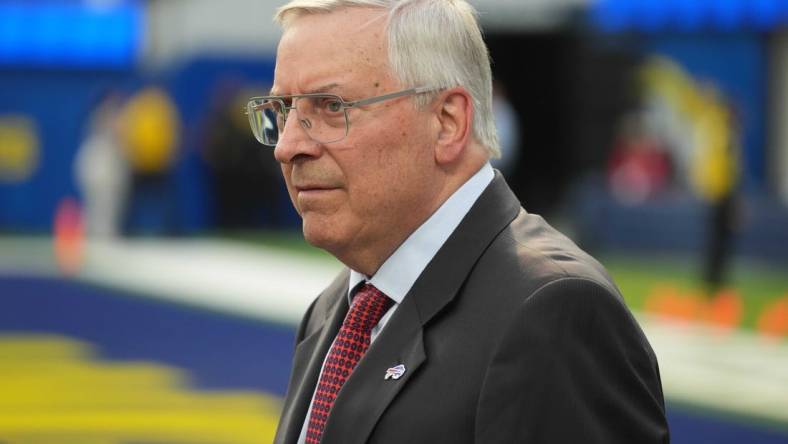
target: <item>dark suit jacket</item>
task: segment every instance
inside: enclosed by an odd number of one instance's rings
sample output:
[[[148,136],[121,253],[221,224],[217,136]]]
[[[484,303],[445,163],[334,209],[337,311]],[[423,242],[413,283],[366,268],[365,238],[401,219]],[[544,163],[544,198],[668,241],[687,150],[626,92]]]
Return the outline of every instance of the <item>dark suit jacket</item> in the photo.
[[[669,442],[662,391],[656,357],[604,268],[541,218],[524,211],[502,177],[498,174],[419,278],[341,390],[332,409],[323,437],[323,444],[394,443],[398,444],[473,443],[665,443]],[[293,444],[297,441],[325,356],[347,310],[348,271],[344,272],[311,304],[298,330],[293,368],[275,444]],[[402,363],[407,370],[399,380],[383,379],[387,369]]]

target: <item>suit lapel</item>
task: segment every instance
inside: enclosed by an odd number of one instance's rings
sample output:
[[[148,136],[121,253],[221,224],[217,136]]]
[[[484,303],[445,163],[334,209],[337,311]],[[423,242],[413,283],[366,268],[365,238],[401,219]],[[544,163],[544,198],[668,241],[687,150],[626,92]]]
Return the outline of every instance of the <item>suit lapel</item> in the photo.
[[[520,210],[520,204],[498,172],[496,177],[480,197],[460,224],[419,277],[380,335],[371,346],[341,390],[332,408],[323,437],[323,444],[362,444],[366,442],[375,425],[388,406],[407,383],[428,360],[423,343],[424,329],[428,322],[455,297],[479,257],[496,236],[516,217]],[[397,380],[384,378],[387,369],[400,364],[405,367],[405,373]]]
[[[295,444],[300,434],[322,366],[323,361],[348,309],[346,294],[347,290],[347,275],[345,271],[320,297],[325,297],[334,302],[332,306],[324,312],[325,320],[322,327],[315,330],[297,345],[295,350],[291,375],[291,385],[282,412],[274,444]],[[320,316],[322,313],[314,313],[313,316]]]
[[[473,267],[485,250],[500,232],[504,230],[517,216],[521,209],[520,203],[497,170],[495,177],[466,215],[460,224],[437,253],[414,284],[407,297],[414,300],[423,324],[427,323],[453,299],[469,275]]]

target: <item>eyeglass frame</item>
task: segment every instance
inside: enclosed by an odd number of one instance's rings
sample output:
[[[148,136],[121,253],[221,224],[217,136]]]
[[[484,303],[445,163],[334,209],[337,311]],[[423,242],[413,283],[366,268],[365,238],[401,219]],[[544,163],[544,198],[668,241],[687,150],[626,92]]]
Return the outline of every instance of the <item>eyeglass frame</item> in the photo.
[[[255,125],[252,122],[252,106],[254,101],[264,100],[277,101],[285,111],[282,117],[282,131],[278,133],[280,137],[284,132],[284,125],[291,110],[295,108],[297,99],[308,97],[334,97],[338,98],[341,105],[345,120],[345,132],[341,137],[335,140],[324,142],[319,141],[313,138],[300,119],[299,124],[309,137],[319,143],[325,144],[337,142],[343,140],[349,132],[350,122],[347,114],[347,110],[384,101],[406,96],[415,95],[436,91],[440,89],[435,87],[414,87],[387,94],[351,101],[345,101],[340,95],[329,93],[310,93],[293,95],[275,96],[261,96],[251,97],[247,103],[245,114],[249,116],[251,130],[254,136],[262,145],[270,147],[276,147],[276,144],[272,145],[263,142],[254,129]],[[284,100],[291,99],[291,105],[287,106]],[[277,143],[280,141],[278,136]]]

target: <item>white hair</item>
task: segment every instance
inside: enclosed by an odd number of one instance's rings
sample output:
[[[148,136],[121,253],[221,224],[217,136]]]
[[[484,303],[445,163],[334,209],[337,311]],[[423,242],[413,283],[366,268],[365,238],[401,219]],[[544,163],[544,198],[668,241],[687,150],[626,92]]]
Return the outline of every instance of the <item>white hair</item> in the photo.
[[[389,60],[394,75],[407,87],[430,86],[440,88],[449,88],[460,86],[466,89],[472,98],[473,104],[472,134],[479,143],[484,146],[490,157],[501,157],[492,108],[492,79],[489,55],[476,18],[476,11],[464,0],[292,0],[277,10],[274,20],[286,30],[294,19],[307,14],[328,13],[345,7],[366,7],[379,8],[388,12],[387,28]],[[416,100],[419,105],[424,106],[433,97],[421,95]]]

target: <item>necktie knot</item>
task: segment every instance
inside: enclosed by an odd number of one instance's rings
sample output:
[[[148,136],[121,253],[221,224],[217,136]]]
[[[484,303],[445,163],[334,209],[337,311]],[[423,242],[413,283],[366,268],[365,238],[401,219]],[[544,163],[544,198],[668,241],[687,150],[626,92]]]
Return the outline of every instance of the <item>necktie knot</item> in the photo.
[[[351,306],[347,315],[344,321],[344,325],[352,329],[361,332],[370,333],[394,302],[383,293],[372,285],[367,283],[359,289],[353,298]]]

